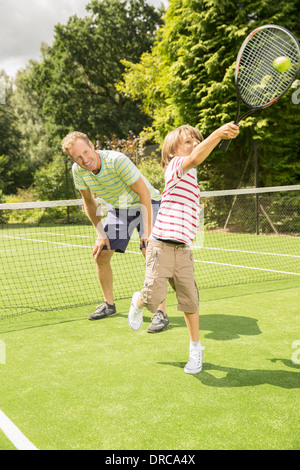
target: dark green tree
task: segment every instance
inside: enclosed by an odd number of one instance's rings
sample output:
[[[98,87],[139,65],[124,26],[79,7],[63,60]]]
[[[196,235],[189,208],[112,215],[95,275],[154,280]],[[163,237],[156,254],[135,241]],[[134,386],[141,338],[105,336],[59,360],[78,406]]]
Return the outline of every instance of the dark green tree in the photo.
[[[221,124],[234,119],[236,110],[234,79],[235,60],[239,49],[246,35],[258,26],[265,24],[279,24],[290,30],[299,38],[300,34],[300,25],[299,21],[300,5],[299,0],[242,0],[238,2],[230,0],[170,0],[170,5],[164,18],[165,22],[159,32],[156,43],[151,52],[143,55],[139,64],[126,63],[126,73],[120,86],[121,91],[134,98],[142,95],[143,109],[149,113],[153,120],[153,129],[156,140],[160,142],[169,130],[182,124],[188,123],[199,128],[205,137]],[[243,124],[239,138],[234,141],[226,154],[216,150],[211,157],[208,164],[217,165],[223,187],[234,187],[238,185],[241,173],[253,144],[253,139],[258,139],[259,169],[259,185],[291,184],[300,180],[300,135],[299,131],[300,119],[299,106],[294,105],[291,99],[291,90],[286,95],[271,107],[248,118]],[[142,86],[142,76],[150,77],[147,84]]]
[[[1,94],[2,98],[0,106],[0,190],[4,195],[16,193],[18,189],[26,188],[32,181],[31,165],[26,159],[20,148],[20,139],[21,135],[17,126],[17,119],[12,102],[12,98],[13,90],[12,81],[6,76],[4,72],[0,72],[0,78]]]
[[[161,13],[144,0],[93,0],[87,6],[87,14],[86,18],[71,17],[66,25],[56,25],[55,30],[55,39],[52,46],[42,47],[43,60],[35,65],[31,79],[32,85],[39,96],[42,113],[46,121],[46,131],[50,138],[58,141],[69,131],[75,129],[87,133],[93,140],[114,134],[120,137],[125,137],[130,129],[137,134],[149,119],[134,102],[118,92],[115,86],[120,80],[125,67],[120,61],[125,58],[137,63],[142,53],[150,49],[154,41],[156,30],[161,22]]]

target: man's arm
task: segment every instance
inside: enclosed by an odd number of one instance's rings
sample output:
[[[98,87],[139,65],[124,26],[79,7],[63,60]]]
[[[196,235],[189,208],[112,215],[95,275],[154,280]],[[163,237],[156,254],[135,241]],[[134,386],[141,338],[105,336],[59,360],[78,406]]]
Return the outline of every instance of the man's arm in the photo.
[[[85,190],[81,190],[80,192],[83,198],[85,211],[91,221],[95,227],[97,232],[97,239],[93,251],[93,255],[95,259],[98,257],[104,246],[107,246],[107,249],[110,250],[110,245],[109,240],[105,232],[101,221],[101,217],[97,215],[97,211],[98,207],[97,203],[90,189]]]
[[[133,191],[139,195],[140,199],[142,216],[143,224],[143,234],[141,237],[141,245],[143,248],[143,242],[146,247],[146,243],[150,235],[152,229],[152,225],[153,217],[152,210],[151,197],[150,192],[141,176],[135,183],[130,186]]]

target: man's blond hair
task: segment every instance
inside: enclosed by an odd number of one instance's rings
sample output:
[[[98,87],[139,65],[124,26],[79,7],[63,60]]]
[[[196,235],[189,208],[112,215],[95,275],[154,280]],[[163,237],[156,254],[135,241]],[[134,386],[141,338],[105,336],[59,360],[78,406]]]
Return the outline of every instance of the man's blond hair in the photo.
[[[199,130],[189,125],[183,125],[169,132],[165,138],[163,143],[162,152],[161,165],[164,171],[165,171],[170,161],[176,156],[175,153],[177,149],[180,140],[183,134],[187,132],[189,133],[201,143],[204,139],[202,135]]]
[[[75,131],[70,133],[62,140],[61,144],[62,150],[65,154],[70,155],[69,153],[69,149],[73,146],[77,139],[80,139],[84,141],[89,145],[90,145],[90,141],[87,135],[81,132]]]

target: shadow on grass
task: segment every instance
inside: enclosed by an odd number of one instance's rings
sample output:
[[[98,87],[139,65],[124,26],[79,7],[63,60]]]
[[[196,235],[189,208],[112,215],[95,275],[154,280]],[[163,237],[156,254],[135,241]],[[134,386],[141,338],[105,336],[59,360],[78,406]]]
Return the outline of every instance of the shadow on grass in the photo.
[[[255,386],[267,384],[286,389],[300,388],[300,366],[296,366],[298,372],[279,370],[260,370],[256,369],[252,370],[248,370],[221,366],[204,362],[202,372],[201,372],[192,376],[204,385],[211,387],[225,388]],[[183,369],[186,363],[176,362],[160,362],[157,364],[174,366]],[[290,365],[295,367],[290,360]]]
[[[200,315],[200,330],[211,331],[203,336],[206,338],[222,341],[236,339],[243,335],[252,336],[261,334],[261,331],[258,326],[258,320],[254,318],[242,316],[219,314],[213,314],[211,315]]]
[[[205,331],[204,337],[210,339],[221,341],[226,341],[240,338],[242,336],[252,336],[261,334],[258,324],[258,320],[254,318],[242,316],[220,314],[200,315],[200,331]],[[5,333],[29,329],[46,327],[50,325],[86,321],[88,321],[85,315],[73,318],[65,318],[61,317],[51,318],[27,319],[20,323],[12,324],[0,329],[0,333]],[[179,316],[174,316],[170,315],[170,324],[166,331],[175,328],[186,328],[183,314]],[[126,320],[125,327],[128,328],[127,318],[127,314],[120,312],[112,318],[105,318],[96,322],[99,326],[103,321],[108,322],[112,322],[112,329],[114,319],[122,317]],[[146,314],[144,318],[144,324],[151,323],[151,316]],[[88,322],[94,324],[95,322]]]
[[[236,339],[242,336],[253,336],[261,334],[261,331],[258,325],[258,320],[250,317],[221,314],[201,315],[200,313],[199,326],[200,331],[205,331],[204,337],[210,339],[221,341],[226,341]],[[179,327],[186,327],[183,315],[175,317],[171,316],[169,317],[170,323],[168,329]],[[147,319],[145,319],[146,323]]]

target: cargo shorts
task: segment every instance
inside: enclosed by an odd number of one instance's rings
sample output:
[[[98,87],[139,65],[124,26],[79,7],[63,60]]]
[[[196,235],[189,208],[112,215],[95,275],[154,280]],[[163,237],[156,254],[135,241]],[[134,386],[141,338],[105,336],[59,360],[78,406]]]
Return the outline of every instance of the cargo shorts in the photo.
[[[192,250],[184,244],[175,244],[157,240],[150,239],[147,244],[146,257],[146,271],[144,287],[141,292],[141,300],[150,312],[155,313],[159,305],[166,299],[168,288],[168,282],[176,293],[178,305],[176,310],[188,313],[195,313],[199,311],[199,296],[194,274],[194,267]]]

